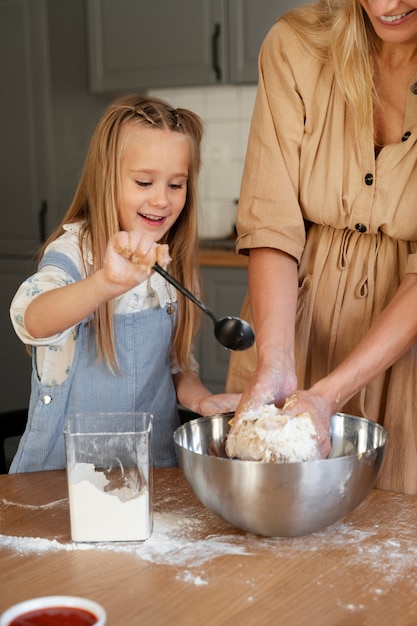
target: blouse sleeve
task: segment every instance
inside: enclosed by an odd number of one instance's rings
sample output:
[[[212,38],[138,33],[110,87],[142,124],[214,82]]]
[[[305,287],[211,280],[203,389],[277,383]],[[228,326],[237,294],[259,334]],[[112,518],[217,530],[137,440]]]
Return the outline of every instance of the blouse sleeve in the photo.
[[[32,300],[42,293],[73,283],[75,281],[65,272],[53,266],[45,266],[39,271],[24,281],[16,293],[11,303],[10,312],[11,321],[16,333],[23,343],[34,346],[50,345],[59,346],[63,346],[72,331],[72,327],[54,336],[45,338],[35,338],[30,335],[25,326],[24,320],[26,309]]]
[[[237,249],[245,254],[249,248],[270,247],[282,250],[299,260],[305,244],[305,229],[299,203],[300,148],[304,132],[305,108],[298,87],[299,77],[295,78],[292,67],[297,65],[303,71],[306,65],[302,58],[303,50],[293,42],[295,37],[287,24],[278,22],[270,31],[262,45],[259,57],[259,82],[252,120],[242,181],[237,221],[238,238]]]

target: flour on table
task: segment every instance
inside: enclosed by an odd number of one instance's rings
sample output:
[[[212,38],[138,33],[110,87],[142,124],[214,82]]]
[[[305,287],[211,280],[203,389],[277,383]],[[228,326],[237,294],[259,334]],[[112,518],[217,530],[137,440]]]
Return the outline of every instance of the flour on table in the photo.
[[[151,537],[144,542],[118,543],[63,543],[38,537],[24,537],[0,535],[0,547],[23,555],[62,551],[75,551],[116,552],[129,554],[156,566],[172,566],[174,578],[185,584],[192,584],[203,588],[216,580],[213,571],[209,566],[216,558],[229,555],[251,558],[262,552],[268,553],[273,567],[274,559],[285,559],[289,561],[302,555],[307,558],[320,551],[323,563],[333,559],[339,550],[349,550],[349,563],[346,569],[346,575],[362,576],[364,583],[364,598],[354,604],[342,603],[348,611],[360,611],[364,600],[372,602],[390,592],[395,584],[406,579],[411,586],[417,586],[417,548],[415,540],[415,530],[407,522],[402,523],[400,513],[396,529],[391,536],[381,537],[378,522],[363,530],[358,530],[353,523],[338,522],[324,530],[304,537],[286,538],[265,538],[243,532],[226,534],[222,532],[210,535],[204,534],[207,523],[202,513],[190,508],[185,510],[179,505],[178,510],[168,512],[163,510],[154,514],[154,528]],[[245,576],[245,564],[243,560],[241,564],[244,585],[255,590],[262,581],[262,576],[268,577],[268,570],[249,580]],[[378,587],[366,588],[365,582],[370,571],[378,573]],[[322,583],[318,576],[315,584],[319,587]],[[0,509],[4,502],[0,499]],[[8,502],[6,506],[14,506]]]
[[[245,535],[236,537],[232,535],[211,535],[198,539],[192,538],[192,533],[200,531],[204,526],[204,521],[184,516],[183,512],[176,513],[162,512],[154,515],[153,531],[150,538],[142,542],[84,543],[61,543],[56,540],[49,540],[38,537],[23,537],[0,535],[0,547],[10,549],[23,554],[31,553],[40,554],[45,552],[88,550],[120,552],[134,554],[142,560],[157,564],[195,568],[220,556],[229,555],[244,555],[248,556],[252,553],[245,544]],[[193,581],[197,584],[205,584],[201,581]]]
[[[316,430],[309,414],[305,413],[295,417],[290,417],[273,405],[265,405],[259,410],[248,410],[241,414],[235,431],[229,434],[226,441],[226,452],[228,456],[245,460],[261,461],[268,463],[291,462],[311,461],[321,458],[318,450],[316,438]]]
[[[182,580],[184,582],[190,582],[196,585],[196,586],[207,585],[208,583],[209,582],[203,579],[198,575],[193,574],[193,573],[188,570],[184,570],[181,574],[176,576],[177,581],[178,580]]]

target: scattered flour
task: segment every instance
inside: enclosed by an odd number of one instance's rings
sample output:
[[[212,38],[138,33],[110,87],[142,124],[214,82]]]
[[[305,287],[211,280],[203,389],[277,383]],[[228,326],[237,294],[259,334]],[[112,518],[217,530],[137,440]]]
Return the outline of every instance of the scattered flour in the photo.
[[[364,596],[354,602],[338,601],[350,611],[361,611],[365,601],[376,601],[392,590],[396,583],[406,581],[410,587],[417,587],[417,545],[415,539],[415,527],[409,523],[411,508],[402,521],[402,514],[398,513],[394,530],[384,535],[384,511],[375,510],[375,522],[364,529],[358,529],[354,523],[339,522],[318,533],[302,537],[288,538],[264,538],[233,529],[226,534],[223,526],[217,533],[206,535],[207,514],[198,507],[182,506],[181,500],[177,498],[175,510],[165,511],[169,502],[172,508],[172,498],[168,497],[157,505],[159,510],[154,512],[154,525],[151,537],[144,542],[84,543],[63,543],[38,537],[24,537],[0,535],[0,548],[12,550],[20,554],[39,554],[49,551],[74,551],[87,550],[119,552],[129,554],[155,565],[172,566],[177,581],[203,587],[210,584],[214,578],[212,564],[215,559],[227,555],[235,556],[241,559],[256,558],[260,554],[266,554],[272,566],[279,561],[281,567],[302,554],[307,560],[318,551],[325,566],[337,566],[339,551],[345,553],[344,575],[363,579]],[[245,560],[236,563],[237,568],[241,567],[246,586],[255,589],[261,584],[258,574],[248,581],[245,576]],[[0,499],[0,507],[15,505]],[[319,575],[314,583],[320,588],[321,581]],[[378,581],[373,587],[368,584],[370,580]]]
[[[0,548],[7,548],[22,554],[34,553],[39,554],[49,551],[99,550],[136,554],[140,559],[157,564],[195,568],[222,555],[250,555],[242,537],[219,535],[209,536],[198,540],[190,538],[190,529],[201,527],[202,522],[197,520],[184,520],[183,516],[170,513],[154,513],[154,528],[151,536],[147,541],[126,543],[121,542],[107,543],[61,543],[56,540],[50,540],[38,537],[24,537],[0,535]]]
[[[292,559],[299,556],[301,552],[307,555],[320,551],[324,554],[331,554],[339,550],[346,550],[349,554],[349,564],[358,571],[373,570],[379,572],[381,585],[374,591],[378,596],[383,594],[382,582],[392,584],[403,578],[405,574],[414,577],[417,585],[417,547],[413,528],[407,536],[407,531],[400,528],[401,538],[378,539],[378,524],[366,530],[359,530],[349,523],[338,522],[325,530],[305,537],[285,538],[266,538],[242,532],[238,534],[220,534],[205,536],[199,539],[192,538],[203,530],[205,525],[204,520],[185,518],[183,512],[155,512],[154,517],[154,526],[152,534],[148,540],[142,542],[122,543],[63,543],[38,537],[24,537],[0,535],[0,547],[10,549],[22,554],[33,553],[39,554],[48,551],[94,550],[123,552],[136,555],[140,559],[157,564],[184,567],[188,569],[199,567],[223,555],[235,555],[250,557],[265,551],[272,558]]]
[[[198,586],[204,585],[208,585],[208,581],[204,580],[198,575],[196,576],[186,569],[185,571],[180,574],[182,575],[177,575],[176,578],[177,580],[181,580],[184,582],[190,582]]]
[[[67,498],[62,499],[47,503],[43,505],[33,505],[13,502],[3,498],[1,501],[3,505],[7,506],[11,506],[18,507],[24,509],[30,509],[34,510],[43,509],[48,509],[56,507],[62,504],[67,502]]]

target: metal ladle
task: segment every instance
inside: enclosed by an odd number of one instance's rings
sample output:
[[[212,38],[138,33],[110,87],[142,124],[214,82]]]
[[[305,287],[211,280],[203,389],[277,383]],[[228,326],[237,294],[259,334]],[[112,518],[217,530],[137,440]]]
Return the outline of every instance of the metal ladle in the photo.
[[[187,297],[212,319],[214,326],[214,332],[217,339],[223,346],[230,350],[242,351],[251,347],[255,340],[254,332],[250,325],[245,321],[237,317],[233,317],[229,316],[217,319],[212,310],[202,302],[171,275],[159,265],[155,263],[152,268],[162,276],[177,289]]]

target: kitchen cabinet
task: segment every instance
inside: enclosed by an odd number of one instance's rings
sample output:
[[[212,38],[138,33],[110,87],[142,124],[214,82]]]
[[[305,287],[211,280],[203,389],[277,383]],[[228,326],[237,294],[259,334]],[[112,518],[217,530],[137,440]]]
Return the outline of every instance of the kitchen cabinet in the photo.
[[[2,212],[0,235],[0,255],[30,256],[37,250],[44,230],[49,192],[50,165],[48,156],[50,152],[50,105],[48,89],[48,67],[46,2],[42,0],[0,0],[0,76],[3,87],[1,101],[0,132],[2,147],[0,154],[0,170],[1,174],[0,201]]]
[[[30,374],[30,360],[22,344],[14,333],[9,316],[10,302],[18,286],[34,267],[33,259],[46,232],[48,216],[47,209],[50,196],[51,161],[50,156],[50,105],[49,92],[47,36],[47,13],[46,0],[0,0],[0,76],[3,87],[1,101],[0,132],[2,147],[0,154],[0,199],[1,213],[0,238],[0,344],[2,348],[2,358],[0,366],[0,410],[8,410],[28,405]]]
[[[257,83],[258,77],[258,57],[260,46],[268,31],[280,15],[290,9],[302,3],[302,1],[290,0],[227,0],[228,14],[228,26],[229,82],[236,84],[249,83]]]
[[[257,57],[260,45],[269,28],[291,0],[214,0],[155,0],[148,2],[140,0],[87,0],[87,13],[90,66],[90,84],[92,92],[114,92],[126,90],[134,90],[229,83],[257,83]]]
[[[247,290],[247,267],[201,267],[204,302],[211,308],[217,318],[228,316],[239,316],[240,312]],[[200,376],[205,385],[214,393],[224,392],[226,378],[230,355],[230,351],[224,348],[215,338],[212,320],[204,315],[196,349],[196,355],[200,365]]]
[[[31,373],[31,358],[24,345],[17,336],[11,324],[9,311],[10,303],[18,287],[33,270],[33,263],[31,259],[17,258],[4,259],[0,260],[0,329],[1,351],[0,376],[0,412],[8,411],[27,407],[29,402]]]

